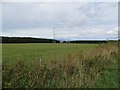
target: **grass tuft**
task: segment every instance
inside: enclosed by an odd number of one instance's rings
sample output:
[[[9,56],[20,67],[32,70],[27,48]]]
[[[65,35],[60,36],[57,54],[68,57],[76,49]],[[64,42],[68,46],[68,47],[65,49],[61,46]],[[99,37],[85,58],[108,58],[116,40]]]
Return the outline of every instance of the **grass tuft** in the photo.
[[[89,87],[94,86],[92,87],[97,87],[96,80],[97,81],[99,77],[104,77],[105,73],[104,74],[104,70],[109,69],[109,70],[113,68],[116,64],[117,60],[116,61],[118,52],[117,44],[109,43],[107,44],[102,44],[97,47],[97,48],[89,50],[83,50],[85,51],[70,54],[66,54],[64,57],[56,56],[53,58],[49,58],[51,59],[47,62],[44,62],[40,59],[33,60],[32,63],[25,63],[27,62],[23,59],[19,59],[15,60],[12,64],[7,62],[3,62],[3,87],[6,88],[49,88],[82,88]],[[103,83],[108,83],[109,82],[105,82]],[[106,84],[102,85],[104,86]],[[95,85],[96,83],[96,86],[93,85]]]

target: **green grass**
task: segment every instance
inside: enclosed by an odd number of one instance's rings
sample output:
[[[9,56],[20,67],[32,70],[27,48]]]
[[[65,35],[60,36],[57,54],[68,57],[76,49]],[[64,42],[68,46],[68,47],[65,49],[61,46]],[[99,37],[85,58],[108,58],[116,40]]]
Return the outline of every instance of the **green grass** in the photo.
[[[49,59],[57,56],[61,56],[61,57],[66,55],[71,54],[78,52],[80,52],[84,50],[95,48],[98,45],[92,44],[80,44],[82,45],[76,44],[33,44],[29,43],[31,44],[4,44],[2,45],[3,53],[2,51],[3,60],[6,61],[10,61],[10,63],[12,59],[13,61],[20,58],[21,60],[21,58],[27,61],[30,60],[28,61],[39,59],[45,60],[49,60]]]
[[[118,86],[117,57],[118,51],[117,44],[115,43],[109,43],[101,45],[93,44],[41,44],[33,44],[29,43],[31,44],[3,44],[2,47],[3,68],[3,87],[14,88],[30,88],[28,87],[37,88],[88,88],[117,88]]]

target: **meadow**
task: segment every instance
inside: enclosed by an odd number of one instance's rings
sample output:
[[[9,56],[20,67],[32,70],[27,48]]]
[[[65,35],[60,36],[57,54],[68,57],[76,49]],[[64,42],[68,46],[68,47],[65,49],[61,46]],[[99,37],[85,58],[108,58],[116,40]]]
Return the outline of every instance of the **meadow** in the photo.
[[[34,43],[20,44],[2,44],[2,77],[3,81],[2,86],[4,88],[117,88],[118,86],[118,44],[113,42],[108,42],[110,43],[102,44],[84,44],[58,43],[60,44],[54,43],[48,43],[38,44],[40,43],[32,44]]]

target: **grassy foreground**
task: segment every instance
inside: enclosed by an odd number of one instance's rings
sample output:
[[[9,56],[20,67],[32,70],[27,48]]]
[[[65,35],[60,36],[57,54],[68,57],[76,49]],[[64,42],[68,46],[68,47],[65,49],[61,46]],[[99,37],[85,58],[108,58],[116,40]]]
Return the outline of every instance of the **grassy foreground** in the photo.
[[[97,87],[101,87],[112,88],[118,87],[118,75],[117,68],[118,48],[117,43],[109,43],[105,44],[98,45],[90,44],[3,44],[3,48],[2,46],[3,51],[2,56],[3,56],[3,60],[2,64],[3,68],[2,74],[3,78],[3,88],[84,88],[93,87],[91,88]]]

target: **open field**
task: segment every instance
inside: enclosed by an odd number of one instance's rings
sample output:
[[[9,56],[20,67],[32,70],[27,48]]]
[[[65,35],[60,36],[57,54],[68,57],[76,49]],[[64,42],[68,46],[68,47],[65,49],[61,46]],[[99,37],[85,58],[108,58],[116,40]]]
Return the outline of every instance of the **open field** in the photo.
[[[49,44],[45,43],[47,44],[3,44],[3,60],[6,61],[6,60],[11,62],[11,60],[22,59],[29,61],[32,61],[37,59],[46,60],[47,60],[47,61],[56,57],[62,56],[61,57],[66,55],[71,54],[78,52],[80,52],[86,49],[86,50],[89,49],[95,48],[98,45],[92,44],[80,44],[82,45],[76,44]]]
[[[113,43],[101,44],[100,45],[96,44],[44,44],[34,44],[31,43],[27,44],[3,44],[2,47],[2,54],[3,62],[2,60],[3,66],[3,87],[13,88],[17,87],[18,88],[26,88],[30,87],[35,88],[49,88],[49,87],[53,88],[57,87],[58,88],[76,88],[74,87],[80,88],[93,87],[91,88],[102,87],[106,88],[109,87],[118,87],[118,72],[117,68],[118,48],[117,43]]]

